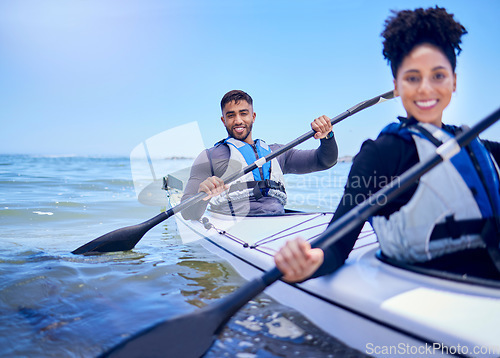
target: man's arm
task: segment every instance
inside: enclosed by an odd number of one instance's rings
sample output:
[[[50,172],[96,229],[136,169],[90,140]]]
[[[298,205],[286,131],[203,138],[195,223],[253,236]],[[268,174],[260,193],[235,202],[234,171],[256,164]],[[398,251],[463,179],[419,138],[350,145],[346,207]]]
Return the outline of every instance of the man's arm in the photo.
[[[327,116],[322,116],[315,119],[311,124],[311,128],[316,132],[314,136],[315,139],[320,139],[320,146],[315,150],[302,150],[292,149],[278,157],[278,161],[284,174],[304,174],[327,169],[336,164],[338,156],[338,149],[336,141],[332,131],[332,126],[330,120]],[[275,144],[270,146],[273,151],[279,149],[280,145]],[[327,135],[331,132],[331,136]]]
[[[198,220],[203,214],[206,209],[210,198],[219,194],[228,189],[228,185],[225,185],[221,178],[227,170],[230,153],[229,148],[224,145],[218,145],[202,152],[195,160],[191,169],[190,176],[181,201],[185,201],[198,193],[202,191],[206,192],[208,196],[198,203],[183,210],[182,213],[183,217],[188,220]]]
[[[334,136],[329,139],[321,139],[320,145],[317,149],[305,150],[291,149],[277,158],[284,174],[305,174],[317,171],[325,170],[330,168],[337,163],[338,155],[338,147]],[[273,151],[277,150],[282,146],[278,144],[274,144],[270,146]]]
[[[182,197],[181,202],[186,200],[194,196],[199,192],[200,184],[208,178],[212,176],[210,164],[207,153],[208,150],[205,150],[196,158],[191,169],[190,176]],[[203,200],[198,203],[184,209],[181,213],[184,219],[189,220],[198,220],[204,213],[209,202]]]

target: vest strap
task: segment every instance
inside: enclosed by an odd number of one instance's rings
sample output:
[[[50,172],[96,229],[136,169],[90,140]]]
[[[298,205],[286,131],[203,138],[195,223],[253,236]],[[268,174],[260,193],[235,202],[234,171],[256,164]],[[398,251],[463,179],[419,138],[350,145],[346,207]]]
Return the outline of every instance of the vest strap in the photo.
[[[269,189],[273,189],[285,192],[285,188],[281,183],[268,179],[260,181],[253,181],[236,183],[232,185],[229,190],[229,193],[236,191],[247,189],[252,189],[254,195],[256,199],[261,199],[266,193],[264,194],[261,192]]]
[[[419,124],[415,124],[411,127],[413,128],[420,132],[423,135],[431,142],[437,147],[438,147],[443,144],[443,142],[437,138],[429,131],[425,128]]]
[[[477,219],[461,220],[457,221],[451,216],[447,216],[445,222],[438,224],[435,226],[430,238],[430,241],[437,240],[445,238],[450,238],[456,239],[464,235],[481,234],[488,220],[489,219]]]
[[[500,238],[500,231],[499,233],[495,224],[494,219],[492,219],[487,222],[482,231],[482,236],[485,241],[487,248],[488,253],[498,272],[500,273],[500,250],[499,246]]]

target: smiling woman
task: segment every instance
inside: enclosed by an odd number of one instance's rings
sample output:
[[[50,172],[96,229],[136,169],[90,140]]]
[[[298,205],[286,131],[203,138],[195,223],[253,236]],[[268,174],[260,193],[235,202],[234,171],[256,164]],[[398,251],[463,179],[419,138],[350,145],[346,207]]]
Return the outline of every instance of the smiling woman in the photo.
[[[395,261],[439,269],[456,273],[487,278],[500,279],[500,257],[498,237],[500,230],[500,192],[499,175],[496,164],[500,163],[500,144],[476,139],[456,156],[425,175],[398,198],[372,216],[371,223],[378,237],[383,255]],[[441,123],[443,112],[450,102],[456,86],[456,52],[460,51],[461,37],[468,32],[445,8],[434,8],[396,11],[385,21],[383,54],[390,64],[394,78],[395,93],[399,95],[408,117],[385,127],[376,140],[367,140],[353,162],[342,200],[335,213],[332,224],[356,206],[351,198],[366,198],[383,188],[374,184],[383,182],[382,178],[392,178],[400,176],[410,168],[434,154],[436,147],[460,134],[465,129]],[[300,242],[287,244],[276,256],[276,264],[290,281],[295,282],[335,271],[345,262],[363,226],[359,225],[356,229],[345,235],[326,251],[324,260],[316,249],[311,249]],[[359,178],[368,185],[359,186]]]

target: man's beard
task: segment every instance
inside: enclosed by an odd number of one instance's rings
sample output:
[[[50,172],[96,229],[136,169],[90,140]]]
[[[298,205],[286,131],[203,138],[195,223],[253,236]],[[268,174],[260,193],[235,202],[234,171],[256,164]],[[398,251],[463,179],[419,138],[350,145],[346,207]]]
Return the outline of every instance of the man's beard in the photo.
[[[241,141],[245,141],[250,134],[252,130],[253,125],[252,123],[244,128],[248,130],[240,134],[235,132],[234,130],[227,127],[226,126],[226,130],[229,136],[230,136]]]

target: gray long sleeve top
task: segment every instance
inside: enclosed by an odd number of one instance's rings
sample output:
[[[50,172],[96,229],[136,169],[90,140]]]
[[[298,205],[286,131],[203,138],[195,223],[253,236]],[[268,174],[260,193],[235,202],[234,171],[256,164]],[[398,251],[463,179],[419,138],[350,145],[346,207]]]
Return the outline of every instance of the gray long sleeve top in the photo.
[[[309,150],[300,150],[292,148],[276,158],[281,168],[283,174],[304,174],[327,169],[335,165],[338,157],[338,150],[336,141],[334,137],[328,139],[320,139],[320,145],[317,149]],[[219,144],[202,152],[195,160],[191,169],[190,177],[186,186],[182,199],[182,201],[186,200],[198,193],[200,183],[211,176],[215,176],[222,177],[227,168],[230,155],[230,150],[228,146],[224,144]],[[262,215],[272,213],[280,213],[284,211],[283,207],[276,198],[265,196],[257,200],[250,201],[250,215]],[[182,216],[186,219],[191,219],[198,220],[204,213],[209,201],[202,201],[187,208],[182,211]],[[270,144],[271,151],[276,151],[285,145],[281,144]],[[211,167],[208,155],[212,163]]]

